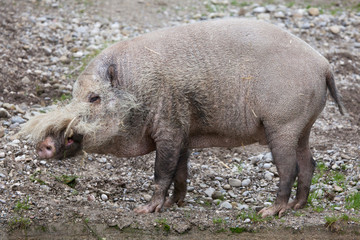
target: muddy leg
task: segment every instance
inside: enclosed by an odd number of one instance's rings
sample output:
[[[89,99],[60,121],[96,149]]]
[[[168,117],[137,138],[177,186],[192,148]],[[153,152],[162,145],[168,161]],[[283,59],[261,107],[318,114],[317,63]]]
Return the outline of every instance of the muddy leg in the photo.
[[[262,209],[259,213],[264,217],[279,214],[280,217],[288,208],[288,202],[291,193],[291,189],[297,174],[296,154],[296,150],[295,144],[289,144],[289,142],[294,142],[287,138],[282,139],[278,138],[270,143],[271,150],[274,160],[280,179],[279,188],[277,193],[277,197],[274,205],[270,207]]]
[[[138,207],[134,210],[135,212],[142,213],[159,212],[164,204],[166,195],[175,175],[176,170],[178,163],[180,153],[179,146],[170,141],[160,141],[156,143],[155,175],[155,186],[154,193],[150,202],[146,205]]]
[[[296,197],[295,201],[288,206],[297,209],[302,208],[306,205],[309,193],[312,178],[315,167],[315,163],[310,152],[309,141],[310,130],[299,140],[299,144],[297,150],[297,155],[298,171],[299,169],[298,176],[298,184]]]
[[[186,182],[188,175],[188,163],[189,151],[186,149],[181,152],[177,167],[174,179],[174,190],[173,194],[171,198],[167,199],[164,205],[166,207],[170,207],[175,203],[179,206],[183,206],[183,201],[186,195],[187,189],[187,182]]]

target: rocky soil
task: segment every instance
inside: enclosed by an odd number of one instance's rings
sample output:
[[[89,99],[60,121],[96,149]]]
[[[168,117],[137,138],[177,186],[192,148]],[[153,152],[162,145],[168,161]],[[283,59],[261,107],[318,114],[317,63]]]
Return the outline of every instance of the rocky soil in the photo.
[[[310,1],[305,5],[300,1],[254,1],[250,3],[223,0],[149,1],[36,0],[20,1],[0,0],[0,139],[0,239],[35,239],[144,238],[175,238],[185,233],[188,239],[209,238],[255,238],[274,237],[278,239],[309,238],[358,239],[360,232],[360,25],[360,5],[355,1],[331,1]],[[87,155],[61,160],[39,160],[35,154],[33,147],[23,139],[12,137],[31,116],[49,111],[58,105],[66,103],[71,96],[72,84],[89,60],[109,44],[130,38],[161,28],[217,18],[238,17],[256,18],[271,22],[297,35],[327,57],[334,70],[338,87],[348,114],[341,116],[330,97],[324,111],[314,126],[311,138],[313,153],[318,165],[314,177],[308,205],[304,210],[288,211],[281,219],[275,218],[260,219],[254,212],[273,203],[279,179],[268,149],[258,145],[229,149],[198,149],[193,151],[190,161],[190,175],[186,206],[180,208],[175,207],[158,214],[138,215],[133,213],[134,206],[148,202],[152,194],[154,154],[128,159],[102,155]]]

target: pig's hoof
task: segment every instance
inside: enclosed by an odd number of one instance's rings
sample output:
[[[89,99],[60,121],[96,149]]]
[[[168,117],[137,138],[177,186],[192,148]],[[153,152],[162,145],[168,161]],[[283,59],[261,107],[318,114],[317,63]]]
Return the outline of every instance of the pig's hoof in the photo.
[[[258,213],[264,218],[268,216],[273,216],[277,214],[278,214],[280,218],[284,212],[288,209],[288,206],[286,205],[277,205],[266,208],[264,208]]]
[[[160,212],[161,208],[162,210],[163,203],[149,203],[149,204],[142,206],[140,206],[134,209],[134,212],[139,213],[145,213]]]
[[[175,205],[175,203],[180,207],[182,207],[184,205],[184,201],[183,200],[179,200],[177,201],[172,198],[167,198],[164,204],[165,209],[166,208],[169,208],[173,206],[174,203]]]
[[[164,208],[168,208],[172,207],[175,202],[174,201],[172,198],[168,198],[168,200],[167,198],[164,204]]]
[[[304,207],[306,205],[307,201],[295,200],[294,201],[289,203],[288,205],[288,209],[292,208],[293,209],[295,210],[300,209]]]

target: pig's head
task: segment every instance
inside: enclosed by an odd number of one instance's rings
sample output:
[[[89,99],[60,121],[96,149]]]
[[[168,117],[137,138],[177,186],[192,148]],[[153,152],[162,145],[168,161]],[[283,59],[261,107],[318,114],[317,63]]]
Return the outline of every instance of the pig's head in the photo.
[[[118,86],[119,80],[118,71],[115,58],[109,57],[109,53],[102,54],[95,58],[77,80],[74,85],[73,92],[73,99],[68,105],[61,107],[49,113],[37,116],[29,120],[23,127],[20,132],[20,136],[26,136],[37,145],[37,152],[40,158],[59,158],[68,157],[74,155],[82,149],[88,152],[109,153],[114,152],[114,145],[121,139],[126,139],[129,134],[129,122],[133,117],[139,106],[134,96],[126,91],[120,90]]]

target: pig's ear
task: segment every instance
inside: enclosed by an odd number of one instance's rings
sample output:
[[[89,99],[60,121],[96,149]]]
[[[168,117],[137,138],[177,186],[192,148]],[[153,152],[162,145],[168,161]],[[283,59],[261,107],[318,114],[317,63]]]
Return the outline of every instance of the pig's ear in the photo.
[[[109,80],[112,87],[119,87],[119,84],[117,75],[118,75],[117,71],[116,66],[115,64],[112,64],[108,67],[107,72],[107,77]]]

